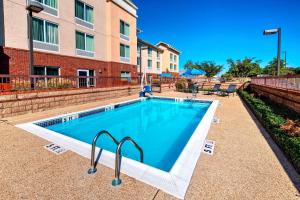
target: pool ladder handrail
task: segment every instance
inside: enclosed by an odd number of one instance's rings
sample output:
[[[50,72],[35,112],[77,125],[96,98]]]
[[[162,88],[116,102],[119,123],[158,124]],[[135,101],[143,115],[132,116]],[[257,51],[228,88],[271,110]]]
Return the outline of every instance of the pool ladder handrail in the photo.
[[[88,171],[88,174],[93,174],[97,171],[95,159],[95,154],[96,144],[99,137],[104,134],[105,135],[109,137],[116,145],[119,145],[119,143],[108,131],[104,130],[100,131],[94,138],[92,143],[91,158],[91,167]]]
[[[112,184],[113,186],[117,186],[121,184],[122,182],[120,178],[120,169],[121,153],[121,149],[123,144],[128,141],[129,142],[134,145],[136,149],[140,152],[140,162],[144,163],[143,162],[144,156],[142,148],[130,137],[124,137],[119,143],[116,150],[115,155],[115,179],[113,179]]]

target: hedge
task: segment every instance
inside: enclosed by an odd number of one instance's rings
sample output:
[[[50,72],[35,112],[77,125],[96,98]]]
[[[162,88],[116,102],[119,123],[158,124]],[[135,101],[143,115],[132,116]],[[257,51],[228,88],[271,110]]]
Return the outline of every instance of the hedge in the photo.
[[[300,173],[300,137],[295,137],[289,136],[279,127],[285,123],[286,119],[283,117],[287,116],[298,119],[298,114],[294,113],[285,107],[279,106],[273,103],[263,99],[257,98],[251,95],[246,91],[239,91],[240,96],[246,103],[250,108],[255,115],[274,140],[284,152],[286,156],[291,162],[294,166],[296,170]]]

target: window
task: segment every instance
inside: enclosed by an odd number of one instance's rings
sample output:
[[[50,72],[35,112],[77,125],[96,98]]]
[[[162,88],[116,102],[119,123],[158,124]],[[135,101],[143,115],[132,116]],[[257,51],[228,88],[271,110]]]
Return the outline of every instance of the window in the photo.
[[[76,49],[78,49],[86,51],[93,52],[94,50],[94,36],[88,35],[88,34],[77,31],[76,32]]]
[[[123,61],[128,62],[130,58],[130,46],[124,44],[120,44],[120,53],[121,61]]]
[[[177,69],[177,65],[175,63],[174,65],[174,71],[178,70]]]
[[[90,6],[78,0],[75,0],[75,17],[90,23],[93,23],[93,7]]]
[[[161,56],[161,55],[158,51],[157,53],[157,60],[160,60]]]
[[[170,61],[173,61],[173,55],[174,54],[170,53]]]
[[[173,64],[170,64],[170,70],[173,70]]]
[[[160,62],[157,62],[157,69],[160,69]]]
[[[129,37],[130,31],[130,25],[127,23],[121,20],[120,23],[120,34],[124,36]]]
[[[177,62],[177,57],[178,56],[174,55],[174,62]]]
[[[139,56],[137,59],[137,65],[140,66],[141,64],[141,58]]]
[[[53,8],[57,9],[57,0],[35,0],[39,2],[40,2],[40,3]]]
[[[78,69],[77,72],[78,79],[77,82],[79,88],[90,87],[95,87],[95,71],[92,69]]]
[[[33,69],[33,75],[49,76],[59,76],[60,74],[60,72],[59,67],[42,66],[41,66],[34,66]]]
[[[121,74],[121,79],[124,80],[130,80],[131,78],[131,72],[126,71],[122,71]]]
[[[58,44],[58,25],[55,24],[41,19],[35,18],[33,18],[33,40],[46,43],[54,44]]]
[[[148,69],[152,69],[152,60],[148,60]]]
[[[152,51],[154,51],[150,48],[148,48],[148,57],[152,57]]]

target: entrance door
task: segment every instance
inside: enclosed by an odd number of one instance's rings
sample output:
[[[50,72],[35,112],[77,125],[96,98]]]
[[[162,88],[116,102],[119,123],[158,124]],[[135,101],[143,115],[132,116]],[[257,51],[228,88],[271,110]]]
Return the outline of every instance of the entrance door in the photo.
[[[79,88],[84,87],[89,87],[90,85],[88,75],[89,77],[89,70],[79,70],[77,71],[78,79],[78,86]]]

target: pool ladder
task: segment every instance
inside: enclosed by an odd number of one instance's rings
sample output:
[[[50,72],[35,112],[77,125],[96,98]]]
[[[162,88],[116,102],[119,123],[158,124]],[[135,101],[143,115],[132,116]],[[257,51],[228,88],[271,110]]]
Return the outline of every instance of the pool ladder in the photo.
[[[122,147],[125,142],[129,142],[134,145],[135,148],[139,151],[140,155],[140,162],[144,163],[143,162],[143,157],[144,159],[142,148],[130,137],[124,137],[119,143],[108,131],[102,130],[104,131],[101,131],[94,137],[92,145],[91,156],[91,167],[88,171],[88,174],[93,174],[97,171],[95,159],[95,154],[96,144],[98,139],[101,135],[105,135],[109,137],[117,146],[115,153],[115,177],[112,182],[113,187],[114,186],[117,186],[121,184],[122,183],[122,179],[121,181],[120,177],[121,155],[121,151]]]

